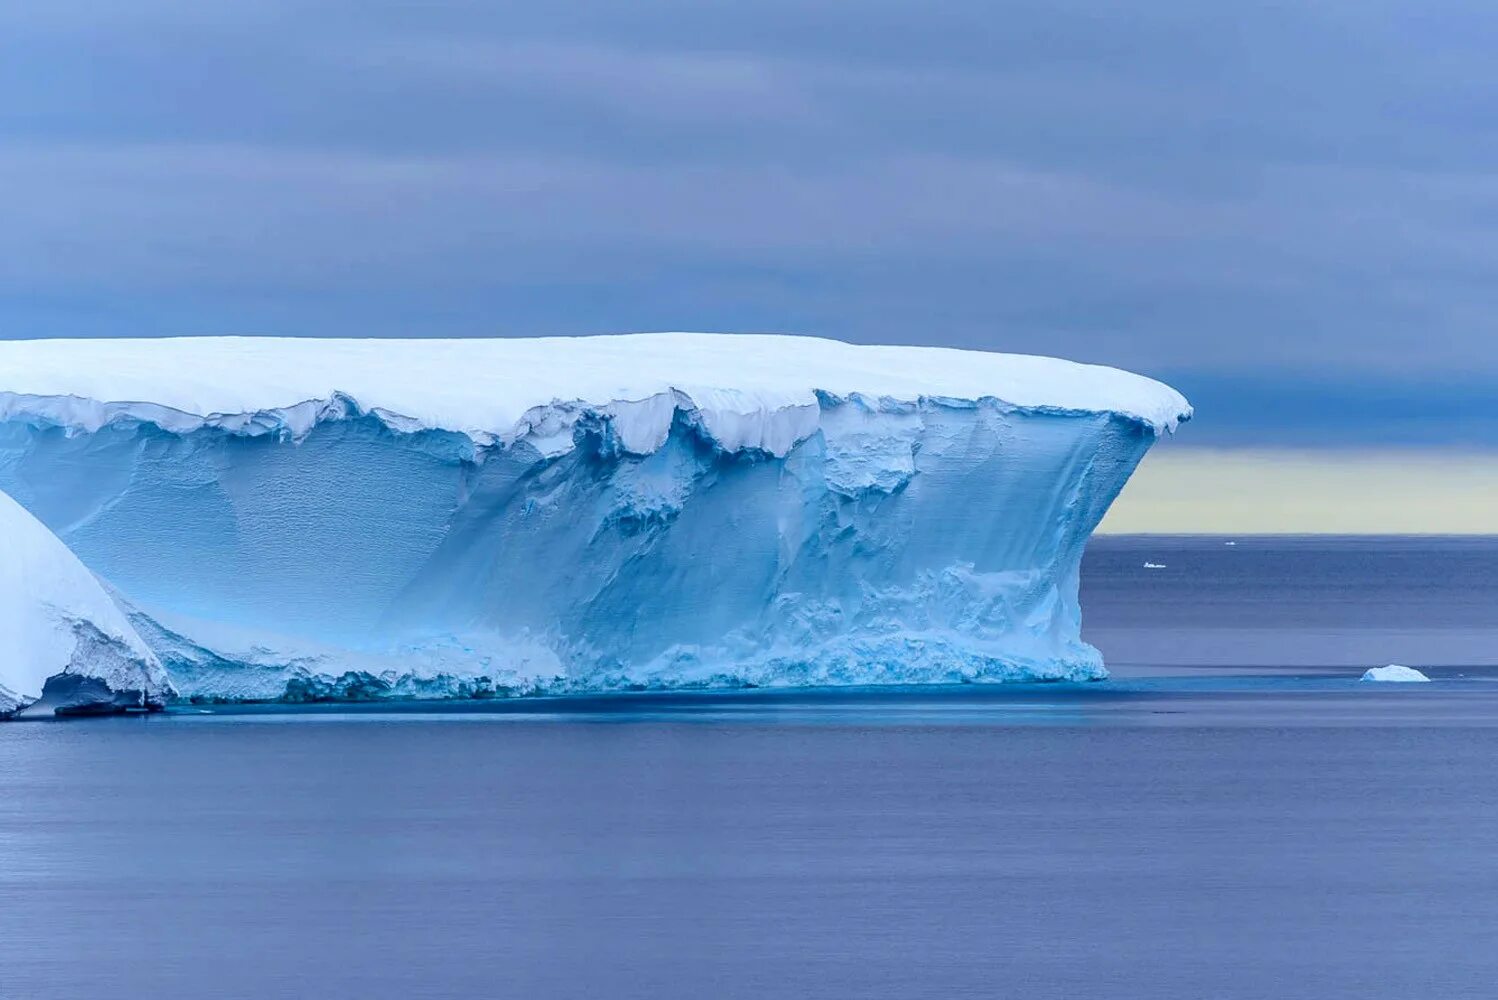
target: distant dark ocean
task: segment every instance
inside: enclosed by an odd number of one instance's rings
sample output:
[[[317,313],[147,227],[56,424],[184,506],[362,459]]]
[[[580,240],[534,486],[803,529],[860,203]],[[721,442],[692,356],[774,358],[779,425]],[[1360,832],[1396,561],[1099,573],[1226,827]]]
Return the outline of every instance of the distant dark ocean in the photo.
[[[1498,666],[1498,537],[1360,537],[1104,536],[1093,539],[1084,563],[1082,597],[1084,636],[1102,649],[1114,676],[1131,676],[1156,667],[1332,668],[1336,669],[1400,662],[1423,667]]]
[[[1115,679],[1094,685],[620,696],[479,705],[177,711],[159,716],[0,726],[0,997],[43,998],[716,998],[1107,997],[1174,998],[1493,997],[1498,965],[1498,539],[1098,538],[1084,565],[1085,634],[1104,651]],[[1363,668],[1394,662],[1422,668],[1433,684],[1360,684]]]

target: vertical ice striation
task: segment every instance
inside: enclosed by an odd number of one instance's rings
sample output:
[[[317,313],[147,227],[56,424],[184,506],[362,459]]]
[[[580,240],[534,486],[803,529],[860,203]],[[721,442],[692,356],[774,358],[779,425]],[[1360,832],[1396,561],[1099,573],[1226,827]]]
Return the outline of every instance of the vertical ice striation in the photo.
[[[1174,391],[1134,375],[1052,360],[925,349],[863,348],[804,339],[666,335],[564,341],[372,342],[198,340],[124,343],[110,370],[67,383],[67,364],[86,368],[90,344],[51,345],[8,357],[0,344],[0,488],[12,493],[130,602],[132,620],[186,697],[241,699],[469,695],[632,687],[1083,679],[1104,675],[1099,653],[1081,641],[1077,573],[1086,540],[1149,446],[1190,409]],[[381,382],[401,363],[426,389]],[[552,362],[533,387],[512,363]]]

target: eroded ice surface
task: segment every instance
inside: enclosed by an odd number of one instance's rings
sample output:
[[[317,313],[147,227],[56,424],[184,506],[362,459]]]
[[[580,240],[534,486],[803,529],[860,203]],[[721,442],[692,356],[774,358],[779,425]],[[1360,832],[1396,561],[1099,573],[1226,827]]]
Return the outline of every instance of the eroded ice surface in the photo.
[[[57,538],[9,497],[0,492],[0,716],[31,705],[36,710],[70,712],[99,711],[160,705],[172,692],[158,658],[141,639],[100,583]]]
[[[206,698],[414,696],[711,684],[873,683],[1101,677],[1101,657],[1078,636],[1077,569],[1085,540],[1151,443],[1191,412],[1174,390],[1130,373],[1049,359],[923,348],[860,347],[803,338],[667,334],[581,339],[454,341],[182,340],[0,343],[0,482],[129,601],[132,621],[185,695]]]

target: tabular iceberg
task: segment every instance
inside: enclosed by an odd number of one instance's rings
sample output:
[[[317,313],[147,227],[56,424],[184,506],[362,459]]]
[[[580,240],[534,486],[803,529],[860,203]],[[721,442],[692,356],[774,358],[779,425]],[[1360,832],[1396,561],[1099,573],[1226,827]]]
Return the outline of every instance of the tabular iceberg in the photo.
[[[160,658],[183,697],[205,700],[457,696],[653,687],[1093,678],[1104,675],[1099,653],[1081,641],[1076,579],[1084,543],[1149,446],[1191,412],[1175,390],[1128,372],[1043,358],[929,348],[874,347],[795,337],[648,334],[523,340],[403,341],[232,338],[0,342],[0,484],[116,589],[137,632]]]
[[[1416,669],[1401,665],[1389,665],[1367,669],[1360,679],[1364,682],[1403,683],[1423,683],[1431,681],[1424,673]]]

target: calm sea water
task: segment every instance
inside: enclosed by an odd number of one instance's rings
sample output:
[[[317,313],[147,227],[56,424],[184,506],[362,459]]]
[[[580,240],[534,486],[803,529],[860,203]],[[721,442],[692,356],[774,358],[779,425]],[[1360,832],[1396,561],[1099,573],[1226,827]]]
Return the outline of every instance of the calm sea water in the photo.
[[[1498,541],[1122,539],[1097,542],[1087,563],[1088,634],[1114,656],[1115,681],[1078,687],[599,698],[465,709],[264,711],[0,726],[0,996],[20,998],[820,997],[1492,997],[1498,972],[1498,669],[1498,566]],[[1395,658],[1429,668],[1437,683],[1407,687],[1357,685],[1359,668]]]

